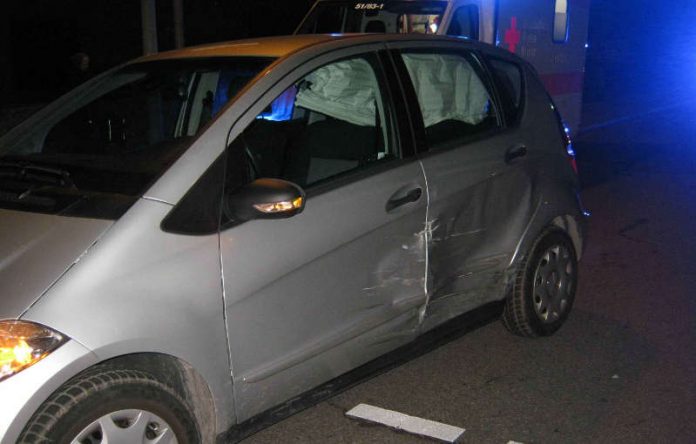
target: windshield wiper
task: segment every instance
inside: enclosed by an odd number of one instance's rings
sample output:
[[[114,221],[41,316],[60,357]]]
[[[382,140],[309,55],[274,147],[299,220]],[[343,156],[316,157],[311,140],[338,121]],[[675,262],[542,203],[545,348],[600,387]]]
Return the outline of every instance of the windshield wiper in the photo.
[[[7,178],[37,184],[77,189],[68,171],[59,168],[30,163],[31,162],[11,161],[0,161],[0,179]]]

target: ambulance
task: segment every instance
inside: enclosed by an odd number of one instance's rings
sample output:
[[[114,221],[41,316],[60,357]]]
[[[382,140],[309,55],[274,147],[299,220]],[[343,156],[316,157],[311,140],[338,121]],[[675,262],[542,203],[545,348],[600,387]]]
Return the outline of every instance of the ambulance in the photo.
[[[373,2],[342,0],[318,0],[297,29],[297,34],[320,33],[421,33],[445,35],[478,40],[502,47],[528,60],[536,69],[570,130],[576,132],[581,123],[582,95],[588,35],[590,0],[455,0],[443,1],[405,0],[390,0]]]

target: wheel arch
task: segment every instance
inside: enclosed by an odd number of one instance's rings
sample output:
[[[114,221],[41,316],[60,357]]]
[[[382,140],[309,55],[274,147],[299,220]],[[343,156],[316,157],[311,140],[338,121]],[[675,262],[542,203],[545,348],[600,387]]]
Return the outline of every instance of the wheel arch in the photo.
[[[564,232],[571,240],[575,249],[576,257],[578,261],[581,259],[584,249],[584,244],[585,240],[582,231],[581,224],[576,219],[576,218],[570,215],[566,215],[562,216],[558,216],[551,221],[548,227],[557,228]]]
[[[553,211],[554,209],[558,210],[561,205],[553,205],[547,201],[540,201],[530,219],[528,224],[523,233],[510,260],[508,269],[514,273],[517,267],[524,259],[539,237],[551,228],[556,228],[564,232],[571,240],[576,251],[576,256],[578,261],[580,260],[584,251],[587,225],[586,218],[580,210],[576,211],[573,206],[571,211],[567,205],[565,205],[565,211]]]
[[[217,429],[216,418],[216,404],[209,385],[200,373],[189,363],[171,355],[159,353],[133,353],[110,358],[86,369],[81,373],[88,372],[96,367],[129,370],[139,370],[150,374],[159,380],[168,384],[188,403],[199,427],[202,442],[214,442]]]
[[[216,404],[211,389],[201,374],[190,364],[174,356],[160,353],[133,353],[114,357],[89,365],[68,379],[59,386],[40,403],[43,404],[56,393],[76,379],[99,370],[122,370],[139,371],[148,374],[173,389],[186,403],[197,423],[202,443],[215,442],[216,432]]]

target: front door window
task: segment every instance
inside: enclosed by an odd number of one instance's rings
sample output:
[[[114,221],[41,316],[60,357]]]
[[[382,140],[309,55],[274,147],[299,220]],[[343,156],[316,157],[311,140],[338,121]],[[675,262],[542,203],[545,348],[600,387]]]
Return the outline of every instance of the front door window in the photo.
[[[369,57],[359,57],[339,61],[323,66],[300,79],[274,100],[230,146],[230,162],[242,162],[245,156],[251,166],[245,170],[234,166],[227,170],[251,176],[232,183],[236,186],[255,178],[279,178],[293,182],[303,187],[310,187],[372,166],[398,157],[392,134],[391,116],[388,114],[374,67],[374,61]]]

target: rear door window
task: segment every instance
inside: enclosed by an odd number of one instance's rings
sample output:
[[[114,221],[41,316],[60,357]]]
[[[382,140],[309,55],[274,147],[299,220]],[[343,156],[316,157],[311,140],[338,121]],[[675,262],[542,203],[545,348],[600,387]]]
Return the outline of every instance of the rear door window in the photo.
[[[443,51],[414,51],[402,51],[401,57],[408,73],[418,102],[425,130],[428,147],[432,149],[450,148],[500,127],[496,107],[490,92],[481,77],[474,58],[467,53]]]

